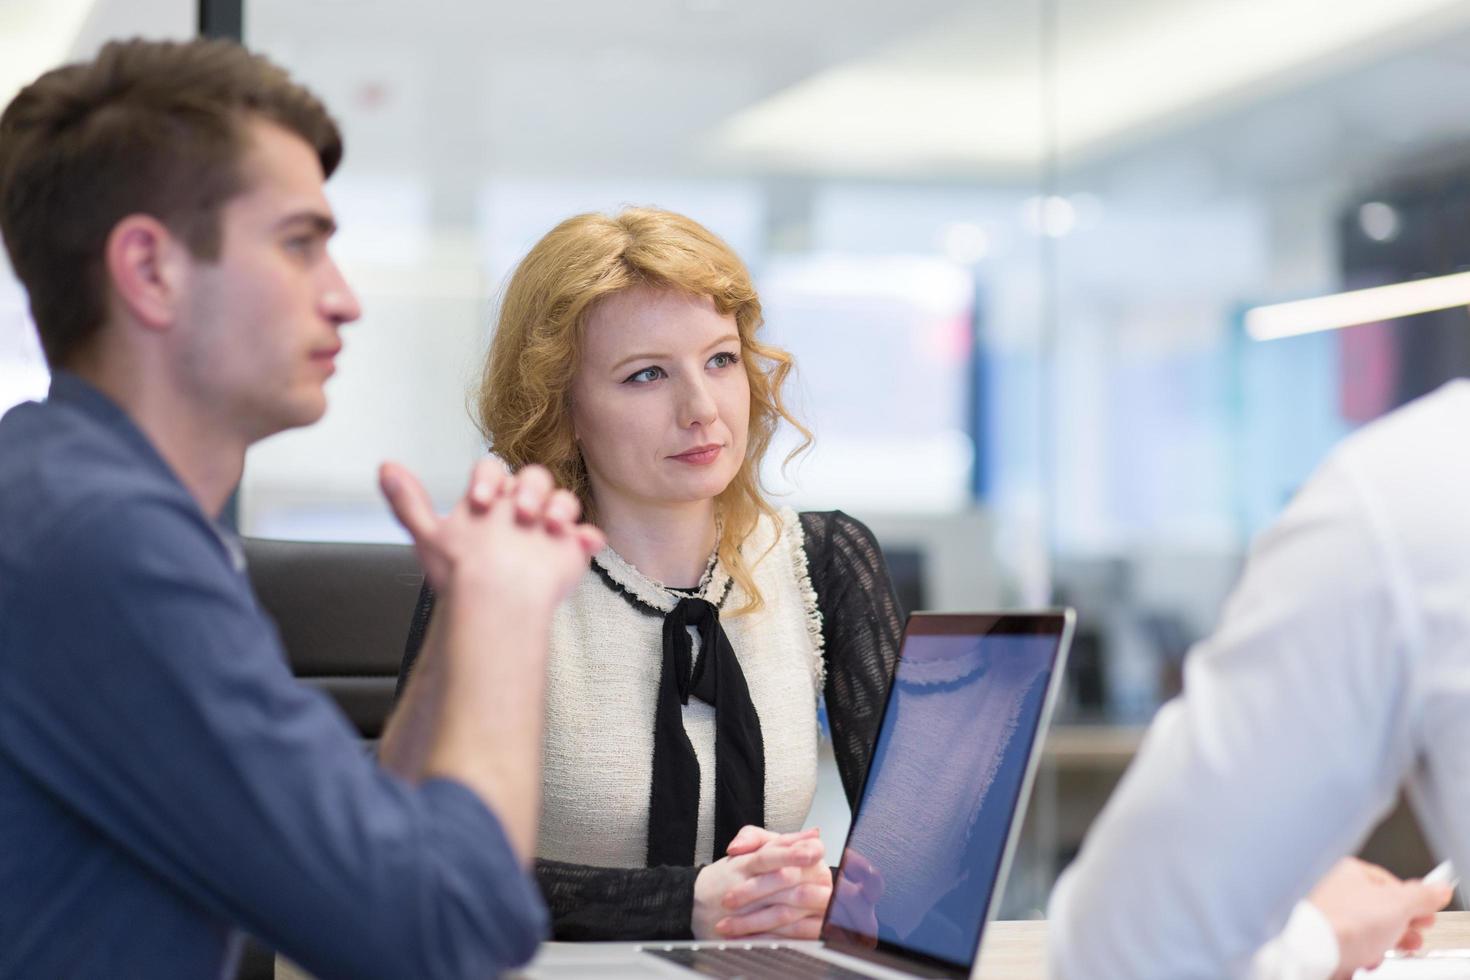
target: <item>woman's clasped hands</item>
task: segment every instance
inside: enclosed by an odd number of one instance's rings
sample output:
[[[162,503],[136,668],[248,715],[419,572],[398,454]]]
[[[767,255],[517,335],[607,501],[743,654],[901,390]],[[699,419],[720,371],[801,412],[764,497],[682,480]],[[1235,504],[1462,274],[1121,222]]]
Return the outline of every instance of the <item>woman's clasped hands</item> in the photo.
[[[832,875],[824,860],[825,851],[816,828],[782,835],[753,826],[744,826],[732,840],[725,857],[703,868],[696,879],[691,927],[696,940],[817,939],[832,889]]]

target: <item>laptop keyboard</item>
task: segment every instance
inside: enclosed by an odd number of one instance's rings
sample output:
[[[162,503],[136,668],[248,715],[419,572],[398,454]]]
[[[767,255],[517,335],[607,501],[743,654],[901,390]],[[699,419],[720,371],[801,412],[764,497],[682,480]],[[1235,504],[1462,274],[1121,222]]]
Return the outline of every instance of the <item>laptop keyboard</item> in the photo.
[[[811,978],[815,980],[872,980],[868,975],[851,970],[795,949],[777,946],[742,946],[704,946],[669,948],[644,947],[644,951],[705,976],[738,980],[783,980],[790,978]]]

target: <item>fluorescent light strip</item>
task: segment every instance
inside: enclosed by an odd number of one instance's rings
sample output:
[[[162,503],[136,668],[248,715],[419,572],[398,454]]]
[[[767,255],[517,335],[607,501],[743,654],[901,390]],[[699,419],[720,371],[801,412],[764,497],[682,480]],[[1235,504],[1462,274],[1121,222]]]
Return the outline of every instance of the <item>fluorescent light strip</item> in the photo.
[[[1245,330],[1252,339],[1264,341],[1361,324],[1388,320],[1458,306],[1470,305],[1470,272],[1466,272],[1396,284],[1348,291],[1316,298],[1251,308],[1245,315]]]
[[[1103,10],[1098,14],[1066,12],[1054,75],[1059,116],[1057,152],[1070,163],[1113,144],[1125,147],[1129,133],[1174,118],[1193,120],[1221,105],[1234,105],[1282,89],[1460,30],[1470,17],[1466,0],[1275,0],[1271,3],[1212,0],[1072,6]],[[1004,169],[1034,167],[1044,152],[1041,65],[1015,50],[1030,52],[1026,22],[997,15],[983,5],[969,5],[965,14],[932,22],[864,56],[820,71],[735,114],[716,130],[716,150],[767,164],[842,173],[973,172],[976,164]]]

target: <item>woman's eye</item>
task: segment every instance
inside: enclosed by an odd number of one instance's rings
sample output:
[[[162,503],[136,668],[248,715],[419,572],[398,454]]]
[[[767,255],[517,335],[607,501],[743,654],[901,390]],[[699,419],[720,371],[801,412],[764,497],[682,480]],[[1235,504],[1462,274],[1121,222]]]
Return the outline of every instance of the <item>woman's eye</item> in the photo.
[[[739,362],[739,355],[733,352],[719,352],[711,358],[711,362],[715,367],[720,368],[731,366]]]
[[[624,383],[646,383],[656,380],[663,375],[662,369],[655,367],[648,367],[632,374],[626,379]]]

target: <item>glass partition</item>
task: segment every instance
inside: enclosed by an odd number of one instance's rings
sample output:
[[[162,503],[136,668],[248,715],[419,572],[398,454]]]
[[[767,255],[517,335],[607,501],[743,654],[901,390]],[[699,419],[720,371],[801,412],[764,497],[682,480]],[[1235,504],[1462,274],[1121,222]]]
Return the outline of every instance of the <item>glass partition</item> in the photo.
[[[1314,0],[1103,3],[1094,0],[866,5],[715,0],[545,5],[439,0],[410,9],[386,0],[253,0],[245,5],[246,39],[320,90],[343,123],[349,153],[328,189],[343,225],[336,252],[364,301],[364,320],[350,328],[324,423],[269,440],[251,452],[241,496],[241,528],[256,535],[399,540],[375,490],[374,469],[384,457],[408,462],[447,503],[484,447],[465,402],[489,340],[498,292],[517,260],[554,223],[576,212],[650,203],[686,212],[727,238],[753,267],[772,338],[798,355],[795,409],[816,430],[816,449],[791,467],[770,466],[767,482],[796,507],[844,507],[875,527],[909,608],[959,609],[1069,602],[1081,611],[1063,721],[1110,724],[1055,737],[1007,915],[1040,910],[1052,875],[1129,758],[1140,726],[1177,686],[1184,651],[1212,627],[1252,534],[1269,522],[1336,441],[1355,427],[1470,367],[1470,331],[1461,307],[1311,333],[1278,304],[1366,286],[1444,276],[1470,263],[1461,216],[1470,211],[1463,47],[1470,34],[1467,0]],[[846,822],[839,793],[821,823]]]
[[[1058,181],[1055,196],[1057,342],[1052,362],[1055,562],[1058,590],[1080,606],[1103,656],[1092,709],[1108,717],[1138,721],[1178,688],[1178,663],[1189,641],[1210,629],[1251,535],[1271,521],[1332,445],[1353,428],[1470,368],[1470,327],[1462,307],[1376,323],[1297,333],[1311,324],[1262,320],[1263,311],[1287,301],[1459,272],[1470,255],[1462,203],[1469,169],[1470,105],[1460,51],[1470,34],[1470,3],[1431,0],[1402,4],[1286,0],[1276,3],[1138,4],[1128,20],[1092,0],[1055,0]]]
[[[769,338],[797,354],[794,408],[817,435],[814,451],[782,468],[793,434],[780,437],[765,478],[782,501],[797,507],[842,507],[872,522],[911,575],[906,594],[913,604],[967,608],[1047,594],[1038,446],[1041,241],[1033,219],[1041,172],[1040,4],[921,3],[873,10],[835,2],[785,6],[705,0],[629,5],[436,2],[409,14],[400,4],[252,1],[245,6],[246,39],[319,89],[344,124],[347,161],[327,189],[342,220],[338,254],[366,309],[361,324],[350,327],[325,422],[269,440],[251,453],[242,492],[242,529],[260,535],[398,539],[372,477],[383,457],[404,460],[447,502],[484,448],[465,403],[487,345],[499,290],[516,262],[542,233],[573,213],[647,203],[686,212],[725,237],[749,263],[762,293]]]
[[[1333,299],[1348,289],[1432,280],[1465,270],[1470,257],[1465,204],[1470,161],[1470,97],[1462,52],[1470,34],[1470,4],[1457,0],[1238,3],[1231,0],[1130,4],[1128,14],[1096,0],[1052,0],[1055,29],[1047,78],[1055,108],[1055,169],[1047,200],[1055,344],[1047,361],[1051,553],[1056,597],[1080,610],[1068,717],[1122,725],[1071,730],[1052,740],[1053,769],[1043,780],[1042,828],[1057,869],[1075,847],[1136,748],[1141,724],[1180,687],[1182,659],[1193,641],[1212,630],[1253,535],[1270,522],[1340,438],[1400,404],[1470,370],[1469,291],[1441,310],[1414,295],[1365,324],[1360,298]],[[1404,809],[1366,844],[1364,854],[1404,876],[1421,874],[1431,863]]]
[[[19,90],[47,69],[92,56],[105,41],[117,37],[141,36],[182,39],[195,35],[195,0],[149,0],[133,3],[116,0],[50,0],[46,3],[0,3],[0,107],[6,106]],[[0,414],[22,401],[43,398],[49,385],[49,376],[23,290],[14,276],[7,257],[0,250]]]

